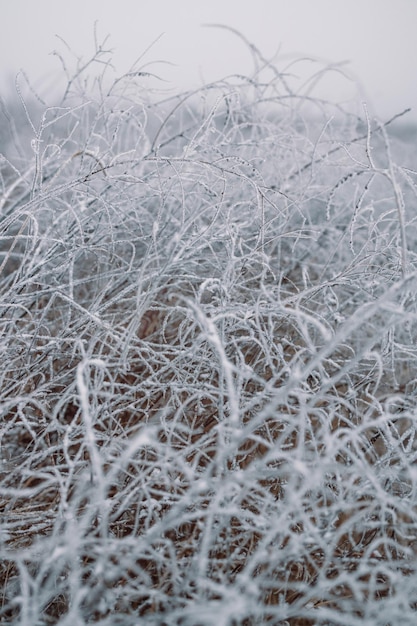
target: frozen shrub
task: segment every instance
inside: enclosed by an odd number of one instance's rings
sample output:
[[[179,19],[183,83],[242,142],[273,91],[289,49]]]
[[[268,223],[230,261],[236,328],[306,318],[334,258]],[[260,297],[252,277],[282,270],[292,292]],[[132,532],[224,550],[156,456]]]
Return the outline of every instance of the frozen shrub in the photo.
[[[106,58],[103,51],[73,77],[60,105],[32,113],[26,108],[32,136],[16,151],[10,143],[1,162],[0,269],[1,351],[0,498],[1,518],[1,623],[201,626],[415,624],[417,603],[416,574],[416,285],[415,171],[394,157],[389,123],[383,124],[298,92],[291,79],[252,49],[262,69],[252,77],[234,77],[189,93],[161,98],[147,92],[144,72],[131,73],[107,87],[100,79],[89,85],[95,62]]]

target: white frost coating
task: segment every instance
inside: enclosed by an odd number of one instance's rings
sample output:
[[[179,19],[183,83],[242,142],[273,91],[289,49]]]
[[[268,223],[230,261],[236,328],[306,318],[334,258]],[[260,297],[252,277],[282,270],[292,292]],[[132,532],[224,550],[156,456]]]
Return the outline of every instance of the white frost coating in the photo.
[[[303,87],[280,59],[274,67],[254,46],[249,46],[255,69],[249,78],[235,76],[191,94],[148,92],[154,78],[140,67],[110,85],[94,72],[110,68],[107,47],[97,42],[95,60],[78,64],[60,106],[32,112],[23,91],[18,106],[36,126],[14,120],[15,111],[0,107],[0,127],[16,129],[16,146],[5,144],[0,162],[0,518],[0,623],[116,626],[360,626],[415,625],[417,612],[417,430],[417,299],[417,230],[415,226],[415,146],[397,145],[391,135],[397,121],[384,125],[314,98],[314,86],[322,68]]]
[[[214,347],[217,353],[225,380],[228,397],[229,398],[230,412],[229,418],[232,425],[239,426],[239,409],[234,384],[234,375],[237,369],[229,360],[224,350],[223,344],[213,320],[205,315],[195,304],[190,303],[191,308],[193,309],[206,334],[209,341]]]
[[[89,396],[89,390],[86,378],[89,372],[89,368],[93,366],[100,367],[105,367],[104,361],[96,358],[82,360],[77,367],[76,374],[76,379],[83,420],[85,425],[85,439],[88,451],[90,455],[91,471],[92,481],[99,487],[98,496],[103,504],[105,490],[102,466],[102,462],[99,450],[97,446],[93,420],[90,409]]]

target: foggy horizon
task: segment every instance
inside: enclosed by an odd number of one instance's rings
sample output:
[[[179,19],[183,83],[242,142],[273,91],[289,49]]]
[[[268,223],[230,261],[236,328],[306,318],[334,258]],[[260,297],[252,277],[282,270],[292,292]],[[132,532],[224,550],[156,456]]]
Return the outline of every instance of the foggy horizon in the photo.
[[[115,7],[112,3],[92,1],[82,4],[77,0],[70,5],[44,0],[40,5],[28,5],[21,0],[2,6],[0,53],[3,60],[0,83],[4,95],[13,90],[16,75],[22,69],[37,92],[46,97],[63,77],[63,71],[53,51],[57,51],[67,59],[73,54],[85,60],[94,54],[94,29],[100,42],[107,38],[106,45],[114,51],[113,58],[116,76],[128,71],[137,58],[143,55],[142,63],[149,72],[157,74],[162,80],[158,86],[175,92],[198,87],[232,74],[250,75],[253,69],[250,51],[240,38],[225,28],[206,28],[201,25],[216,23],[236,30],[252,44],[258,47],[267,60],[275,58],[280,71],[296,59],[308,58],[333,65],[339,69],[331,73],[316,93],[331,101],[346,102],[353,100],[366,101],[371,114],[385,121],[410,106],[413,110],[402,118],[402,122],[417,123],[417,111],[413,109],[417,91],[413,66],[417,45],[412,31],[417,19],[417,5],[407,0],[397,2],[370,0],[365,4],[319,0],[313,4],[300,0],[290,3],[262,0],[254,10],[251,5],[232,0],[225,5],[217,0],[207,5],[186,0],[180,3],[159,2],[158,6],[123,0]],[[315,71],[314,62],[292,65],[290,71],[307,76]],[[346,72],[353,82],[336,77],[339,71]]]

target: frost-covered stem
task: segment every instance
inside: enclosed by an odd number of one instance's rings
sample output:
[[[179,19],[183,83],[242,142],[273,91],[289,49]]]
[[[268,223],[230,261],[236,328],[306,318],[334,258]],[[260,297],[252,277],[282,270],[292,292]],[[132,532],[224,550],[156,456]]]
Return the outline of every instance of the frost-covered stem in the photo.
[[[229,360],[226,354],[220,337],[213,319],[209,318],[195,303],[188,301],[189,306],[194,312],[205,333],[206,338],[212,345],[217,353],[223,376],[225,381],[229,406],[229,421],[231,426],[235,427],[239,425],[239,404],[235,389],[234,376],[236,372],[236,368],[233,363]]]
[[[391,184],[394,192],[400,230],[401,248],[401,269],[403,278],[405,278],[407,274],[408,262],[408,253],[406,227],[405,205],[402,190],[397,180],[396,173],[397,166],[394,163],[392,155],[390,141],[386,129],[384,125],[380,125],[381,131],[383,135],[388,161],[388,169],[384,172]]]
[[[97,446],[89,400],[89,391],[87,381],[86,383],[88,367],[92,365],[99,367],[104,367],[104,362],[100,359],[84,359],[77,365],[76,376],[76,381],[81,407],[82,414],[85,430],[85,442],[90,457],[91,477],[92,481],[96,486],[98,490],[98,501],[104,501],[105,488],[103,470],[98,446]]]

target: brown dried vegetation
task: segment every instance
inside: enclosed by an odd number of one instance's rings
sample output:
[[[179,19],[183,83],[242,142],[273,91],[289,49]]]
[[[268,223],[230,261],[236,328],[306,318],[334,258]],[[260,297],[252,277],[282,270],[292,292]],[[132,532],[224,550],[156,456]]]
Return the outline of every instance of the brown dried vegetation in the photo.
[[[413,584],[416,560],[415,383],[415,236],[403,241],[405,207],[389,208],[416,188],[410,170],[397,187],[388,139],[381,145],[390,168],[378,168],[369,156],[369,141],[386,135],[385,128],[370,125],[364,136],[353,133],[357,118],[345,115],[332,127],[327,106],[321,103],[318,127],[282,107],[280,97],[271,100],[278,109],[265,113],[250,81],[241,83],[242,104],[222,82],[217,105],[199,110],[174,101],[169,114],[165,104],[152,104],[152,120],[141,102],[124,111],[126,93],[83,109],[69,108],[60,144],[43,118],[38,129],[47,145],[61,145],[60,162],[41,155],[22,172],[16,167],[3,176],[4,203],[0,237],[1,368],[0,565],[0,623],[85,624],[253,625],[302,626],[356,624],[414,623],[417,598]],[[92,118],[101,159],[81,159],[90,153]],[[278,89],[278,73],[267,88]],[[204,158],[189,145],[204,147]],[[158,131],[149,137],[159,115]]]

